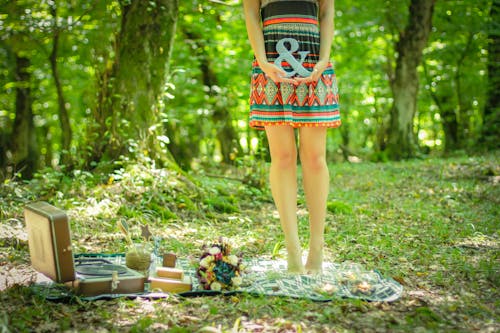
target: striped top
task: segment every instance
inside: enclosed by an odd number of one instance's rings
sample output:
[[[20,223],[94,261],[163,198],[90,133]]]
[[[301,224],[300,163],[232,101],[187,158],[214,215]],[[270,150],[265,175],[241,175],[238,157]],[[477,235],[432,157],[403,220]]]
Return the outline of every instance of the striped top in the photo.
[[[319,0],[261,0],[261,9],[270,3],[284,1],[303,1],[310,2],[314,3],[319,4]]]

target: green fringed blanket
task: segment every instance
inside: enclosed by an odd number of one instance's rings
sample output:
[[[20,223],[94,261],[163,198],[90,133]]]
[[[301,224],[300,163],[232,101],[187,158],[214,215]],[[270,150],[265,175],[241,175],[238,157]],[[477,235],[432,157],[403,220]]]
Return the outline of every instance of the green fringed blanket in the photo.
[[[195,268],[186,260],[177,260],[177,267],[183,269],[186,275],[191,276],[193,283],[193,291],[178,294],[186,297],[215,295],[222,294],[247,293],[256,295],[275,296],[309,299],[315,301],[328,301],[341,298],[353,298],[374,301],[392,302],[400,298],[404,288],[393,279],[383,277],[378,271],[365,270],[361,265],[354,263],[323,263],[323,273],[318,275],[302,275],[288,274],[286,270],[286,260],[266,260],[254,259],[244,261],[246,267],[242,286],[236,290],[219,292],[202,290],[199,285],[195,275]],[[74,297],[65,288],[52,284],[36,284],[32,286],[34,291],[50,300],[61,300]],[[90,300],[123,297],[129,297],[160,298],[169,295],[148,290],[147,284],[146,292],[138,294],[108,294],[90,297],[79,297],[83,300]],[[114,255],[110,256],[102,255],[102,257],[119,264],[124,264],[124,258],[120,255]]]
[[[285,260],[265,260],[253,259],[245,262],[245,272],[243,285],[233,292],[242,292],[259,295],[276,296],[283,296],[297,298],[306,298],[315,301],[329,301],[336,298],[356,298],[371,301],[382,301],[389,302],[397,300],[402,295],[403,287],[393,279],[384,278],[378,271],[370,271],[363,269],[361,265],[353,263],[344,263],[340,264],[324,263],[323,268],[323,273],[318,275],[299,275],[287,273]],[[193,292],[182,293],[187,296],[191,294],[203,294],[194,275],[194,270],[181,261],[181,267],[189,274],[193,276]],[[215,293],[210,291],[204,291],[208,293]]]

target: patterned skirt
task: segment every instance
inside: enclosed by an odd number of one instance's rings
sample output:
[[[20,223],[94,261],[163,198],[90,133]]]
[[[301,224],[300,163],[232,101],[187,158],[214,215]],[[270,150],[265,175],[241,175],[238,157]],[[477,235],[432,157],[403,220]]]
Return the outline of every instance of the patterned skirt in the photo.
[[[276,83],[266,76],[254,59],[252,67],[250,102],[250,126],[257,129],[262,129],[266,126],[281,125],[288,125],[294,127],[338,127],[341,123],[338,102],[339,97],[335,73],[330,62],[317,82],[305,83],[296,86],[290,83]],[[309,76],[319,58],[320,39],[317,15],[318,8],[316,4],[305,1],[281,1],[268,4],[261,11],[267,60],[273,63],[287,72],[287,77],[305,77]]]

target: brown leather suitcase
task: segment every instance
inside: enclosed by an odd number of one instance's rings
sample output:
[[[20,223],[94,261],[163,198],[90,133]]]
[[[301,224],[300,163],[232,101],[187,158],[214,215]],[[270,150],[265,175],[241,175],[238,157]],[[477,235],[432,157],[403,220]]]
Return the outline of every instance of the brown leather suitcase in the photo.
[[[123,294],[140,293],[144,292],[146,278],[140,273],[126,267],[125,265],[117,264],[105,258],[97,258],[81,256],[75,260],[76,280],[65,283],[75,289],[77,294],[85,296],[94,296],[106,294]],[[114,260],[122,258],[118,257]]]
[[[27,231],[30,256],[33,267],[37,270],[58,283],[64,283],[73,288],[78,295],[85,296],[95,296],[103,294],[127,294],[144,292],[146,278],[141,274],[128,268],[120,263],[117,264],[109,260],[92,256],[86,258],[81,254],[75,261],[71,245],[71,237],[68,216],[64,211],[44,202],[35,202],[26,206],[24,212]]]
[[[56,282],[62,282],[73,281],[75,278],[74,266],[70,232],[67,216],[65,212],[45,202],[36,202],[26,206],[24,213],[28,236],[29,251],[33,267]]]

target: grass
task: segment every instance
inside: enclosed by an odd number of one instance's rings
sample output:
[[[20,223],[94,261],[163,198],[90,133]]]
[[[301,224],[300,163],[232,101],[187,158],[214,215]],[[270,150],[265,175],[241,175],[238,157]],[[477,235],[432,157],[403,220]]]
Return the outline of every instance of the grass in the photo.
[[[181,298],[175,296],[157,301],[120,299],[109,301],[57,303],[34,296],[26,286],[30,278],[9,285],[0,295],[0,332],[36,330],[46,332],[70,331],[189,332],[195,331],[212,332],[226,331],[285,332],[315,331],[356,332],[492,332],[500,330],[499,311],[499,251],[500,157],[497,153],[484,156],[416,160],[378,164],[374,163],[342,164],[331,165],[331,190],[326,235],[327,250],[326,259],[334,262],[354,261],[402,283],[406,291],[398,302],[386,303],[342,299],[324,303],[276,297],[258,297],[240,294],[228,297]],[[235,180],[193,174],[189,181],[172,172],[133,165],[114,175],[94,175],[83,173],[71,177],[51,172],[27,184],[5,183],[0,189],[3,199],[0,208],[0,270],[11,272],[29,268],[29,256],[26,241],[8,234],[9,230],[22,230],[22,209],[26,202],[42,198],[68,211],[71,218],[74,252],[123,252],[125,243],[116,226],[118,218],[149,224],[154,234],[161,236],[164,249],[183,257],[197,254],[202,244],[224,234],[246,256],[283,256],[283,238],[268,191],[255,189]],[[302,198],[299,213],[300,231],[305,249],[307,242],[307,216]],[[132,230],[138,231],[138,226],[132,223]]]

